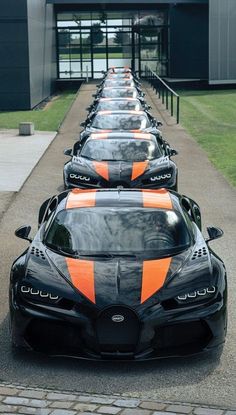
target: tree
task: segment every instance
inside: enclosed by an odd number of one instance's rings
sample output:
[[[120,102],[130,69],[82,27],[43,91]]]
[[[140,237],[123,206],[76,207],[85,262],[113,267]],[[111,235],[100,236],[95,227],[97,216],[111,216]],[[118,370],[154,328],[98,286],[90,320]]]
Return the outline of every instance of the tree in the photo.
[[[123,33],[122,29],[119,29],[115,34],[114,41],[113,39],[114,43],[122,45],[123,43]]]
[[[122,28],[121,30],[120,28],[115,34],[113,41],[115,43],[119,45],[127,44],[131,43],[130,42],[129,34],[127,32],[123,32]]]
[[[99,44],[103,42],[104,37],[103,32],[101,28],[100,23],[95,23],[95,24],[91,26],[91,34],[88,36],[86,44],[87,43],[89,44],[92,43],[95,45],[95,44]]]

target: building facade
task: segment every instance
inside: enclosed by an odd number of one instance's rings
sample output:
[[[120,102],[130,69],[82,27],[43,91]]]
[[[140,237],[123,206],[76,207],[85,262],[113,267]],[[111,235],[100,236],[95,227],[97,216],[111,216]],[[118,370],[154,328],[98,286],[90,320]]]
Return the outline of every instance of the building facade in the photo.
[[[166,79],[198,79],[205,80],[212,84],[236,84],[236,0],[149,0],[145,2],[138,0],[111,0],[107,1],[81,0],[1,0],[0,19],[0,48],[1,52],[0,69],[0,110],[18,110],[33,108],[52,93],[57,79],[99,78],[102,71],[113,65],[129,65],[141,75],[146,65]]]

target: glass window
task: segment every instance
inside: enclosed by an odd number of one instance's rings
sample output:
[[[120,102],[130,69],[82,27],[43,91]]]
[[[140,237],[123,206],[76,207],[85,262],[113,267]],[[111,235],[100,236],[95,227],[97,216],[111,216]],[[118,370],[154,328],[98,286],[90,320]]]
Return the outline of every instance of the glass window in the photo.
[[[118,254],[122,253],[127,254],[132,252],[138,254],[152,253],[156,257],[160,257],[164,255],[171,255],[187,248],[190,244],[190,236],[185,221],[178,212],[170,210],[135,208],[104,208],[71,209],[60,211],[56,216],[47,234],[44,243],[57,251],[61,250],[69,254],[109,253]]]
[[[132,139],[117,139],[91,140],[89,140],[85,143],[81,152],[80,155],[87,158],[96,160],[123,161],[133,161],[131,162],[150,160],[158,158],[162,155],[161,149],[156,142],[150,140]]]
[[[121,79],[111,80],[109,79],[104,82],[104,87],[134,87],[135,85],[134,81],[131,79],[132,80],[126,79]]]
[[[102,114],[97,114],[94,119],[92,123],[92,127],[97,129],[114,130],[143,130],[151,126],[150,122],[146,115],[142,114],[144,115],[118,112],[120,113]]]
[[[107,87],[109,88],[104,88],[101,93],[101,97],[113,98],[118,97],[131,97],[136,98],[138,95],[138,91],[134,88],[111,88]]]
[[[99,103],[97,107],[96,106],[96,111],[105,110],[135,110],[137,111],[142,109],[142,106],[140,101],[135,99],[128,99],[124,100],[120,99],[110,99],[112,100],[100,101]]]

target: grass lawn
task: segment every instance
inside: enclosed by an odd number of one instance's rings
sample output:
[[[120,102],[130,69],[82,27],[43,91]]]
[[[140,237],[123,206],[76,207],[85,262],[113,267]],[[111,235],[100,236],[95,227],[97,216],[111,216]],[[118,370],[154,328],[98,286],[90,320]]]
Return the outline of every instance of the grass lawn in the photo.
[[[42,109],[26,111],[13,111],[9,112],[5,111],[0,113],[0,128],[13,129],[17,129],[20,122],[33,122],[36,130],[47,131],[57,131],[67,111],[71,105],[75,97],[76,91],[62,92],[56,96]]]
[[[236,90],[216,90],[214,91],[177,91],[180,95],[180,111],[181,123],[208,153],[209,158],[213,163],[234,186],[236,185]]]
[[[113,53],[109,53],[109,59],[116,58],[126,58],[121,51],[116,53],[115,52]],[[106,59],[106,53],[94,53],[93,56],[94,59]],[[71,61],[73,62],[74,59],[79,60],[81,59],[81,55],[79,54],[71,54]],[[68,54],[60,54],[60,59],[66,59],[70,60],[70,55]],[[91,59],[91,54],[87,53],[86,54],[82,54],[82,59]]]

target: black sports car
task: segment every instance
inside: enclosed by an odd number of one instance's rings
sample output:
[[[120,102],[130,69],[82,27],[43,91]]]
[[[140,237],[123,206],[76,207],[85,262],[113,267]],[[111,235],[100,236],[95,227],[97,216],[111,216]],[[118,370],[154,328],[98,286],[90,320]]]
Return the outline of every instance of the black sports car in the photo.
[[[226,272],[223,262],[208,246],[209,241],[221,236],[223,232],[217,228],[208,228],[209,238],[205,240],[200,231],[200,213],[197,204],[188,198],[165,190],[85,190],[75,189],[54,197],[43,204],[39,213],[39,229],[33,240],[29,239],[30,226],[21,227],[16,232],[17,237],[30,240],[30,246],[12,265],[10,283],[10,321],[12,345],[53,355],[66,355],[94,359],[148,359],[162,357],[187,355],[222,347],[226,333]]]
[[[175,150],[171,149],[169,145],[163,141],[158,142],[156,138],[152,135],[147,133],[118,133],[105,133],[91,134],[87,140],[82,144],[78,141],[74,146],[74,148],[65,150],[65,154],[70,156],[71,160],[65,164],[63,176],[64,178],[64,185],[66,189],[75,187],[84,188],[109,188],[114,187],[135,188],[158,188],[162,187],[177,190],[177,167],[170,157],[178,153]]]
[[[122,78],[116,79],[112,79],[112,78],[110,79],[105,79],[101,84],[97,85],[100,91],[101,88],[108,87],[117,88],[117,87],[121,88],[128,87],[135,87],[139,85],[132,79]]]
[[[142,89],[138,89],[135,87],[122,87],[124,88],[118,87],[104,87],[99,91],[95,94],[92,95],[96,98],[94,99],[103,98],[122,98],[127,97],[136,98],[143,97],[146,95],[140,90]]]
[[[89,118],[94,113],[101,111],[107,110],[111,111],[118,110],[136,110],[134,111],[144,110],[149,111],[152,107],[146,103],[143,99],[137,98],[101,98],[89,107],[86,109],[91,112],[89,114]]]
[[[103,71],[101,71],[105,74],[125,74],[123,73],[129,74],[127,73],[133,74],[132,70],[127,66],[122,67],[118,67],[112,66],[114,67],[108,68],[107,72]]]
[[[100,111],[95,113],[84,122],[80,124],[84,129],[80,134],[80,140],[87,138],[91,133],[102,132],[122,131],[139,132],[145,132],[153,134],[157,137],[161,138],[161,133],[158,127],[163,124],[158,121],[149,113],[145,111],[128,111],[124,110],[122,111],[116,110],[118,111]]]

